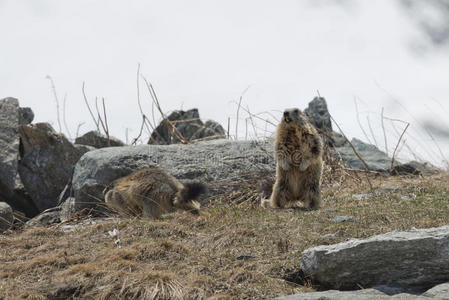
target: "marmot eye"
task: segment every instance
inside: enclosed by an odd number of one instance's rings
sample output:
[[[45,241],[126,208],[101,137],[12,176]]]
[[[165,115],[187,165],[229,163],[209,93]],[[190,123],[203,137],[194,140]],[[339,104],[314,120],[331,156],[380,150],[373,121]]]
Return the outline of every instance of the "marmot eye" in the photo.
[[[299,109],[294,109],[294,113],[298,115],[299,113]]]

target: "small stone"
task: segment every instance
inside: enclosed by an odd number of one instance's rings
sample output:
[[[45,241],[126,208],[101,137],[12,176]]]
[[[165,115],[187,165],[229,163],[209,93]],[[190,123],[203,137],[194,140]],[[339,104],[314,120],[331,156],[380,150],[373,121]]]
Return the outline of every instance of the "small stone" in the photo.
[[[359,194],[356,194],[352,195],[352,198],[355,200],[360,200],[358,201],[362,200],[369,199],[372,197],[372,194],[368,193],[363,193]]]
[[[322,236],[323,238],[328,239],[335,239],[337,238],[336,234],[326,234]]]
[[[353,222],[357,222],[357,219],[355,217],[351,216],[336,216],[332,218],[331,221],[335,223],[340,223]]]

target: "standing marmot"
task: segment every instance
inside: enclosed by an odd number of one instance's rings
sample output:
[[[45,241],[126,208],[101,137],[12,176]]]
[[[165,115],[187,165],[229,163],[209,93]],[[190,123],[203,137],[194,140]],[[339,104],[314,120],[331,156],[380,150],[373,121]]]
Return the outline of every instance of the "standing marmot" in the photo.
[[[321,203],[320,185],[321,181],[323,158],[323,147],[321,138],[314,126],[310,124],[305,115],[298,109],[288,109],[284,111],[283,119],[277,128],[277,135],[275,143],[276,175],[276,179],[272,191],[270,199],[262,199],[261,206],[266,207],[269,205],[274,208],[281,208],[299,201],[303,201],[305,207],[318,208]]]
[[[161,214],[174,211],[176,208],[198,214],[200,206],[198,202],[194,201],[198,196],[206,191],[206,187],[200,183],[189,183],[183,184],[173,177],[169,175],[162,170],[157,168],[145,168],[136,171],[127,176],[114,181],[110,186],[105,189],[105,203],[112,209],[123,215],[130,216],[132,215],[155,218],[159,218]]]

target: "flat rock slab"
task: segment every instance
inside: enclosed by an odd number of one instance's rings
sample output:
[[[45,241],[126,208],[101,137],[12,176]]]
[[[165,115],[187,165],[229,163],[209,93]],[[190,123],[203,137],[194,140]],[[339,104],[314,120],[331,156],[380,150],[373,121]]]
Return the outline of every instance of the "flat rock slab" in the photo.
[[[352,290],[362,286],[368,288],[381,285],[400,288],[405,291],[422,292],[436,285],[447,282],[449,275],[449,225],[444,227],[425,229],[417,229],[406,231],[396,231],[376,236],[366,239],[354,239],[338,244],[317,247],[305,250],[302,254],[301,263],[301,268],[303,272],[322,288],[345,290]]]
[[[103,202],[103,196],[102,192],[107,185],[118,178],[125,176],[138,169],[156,166],[162,168],[172,175],[181,180],[198,180],[208,185],[211,196],[228,192],[239,187],[244,183],[258,180],[262,174],[273,173],[275,166],[273,155],[273,147],[271,143],[259,143],[251,141],[231,141],[222,139],[195,143],[186,145],[177,144],[169,145],[145,145],[105,148],[91,151],[83,155],[75,167],[72,184],[75,200],[75,211]]]
[[[366,290],[350,291],[343,291],[331,290],[322,292],[304,293],[280,297],[279,297],[274,300],[426,300],[433,299],[427,297],[408,294],[399,294],[392,296],[387,295],[383,293],[373,289],[364,289]]]
[[[353,223],[359,221],[353,216],[333,216],[335,217],[331,218],[331,221],[335,223],[346,223],[351,222]]]

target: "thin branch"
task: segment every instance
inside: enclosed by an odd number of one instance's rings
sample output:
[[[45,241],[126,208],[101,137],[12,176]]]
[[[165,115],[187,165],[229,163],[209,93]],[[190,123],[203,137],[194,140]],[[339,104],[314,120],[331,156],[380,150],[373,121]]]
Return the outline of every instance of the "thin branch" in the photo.
[[[105,133],[107,137],[107,140],[108,146],[111,146],[110,139],[108,124],[107,119],[106,108],[104,98],[102,98],[103,113],[104,117],[105,127]]]
[[[100,132],[99,123],[99,121],[95,118],[93,113],[90,107],[85,91],[85,84],[83,81],[82,87],[82,91],[85,103],[87,107],[97,129],[97,132]]]
[[[420,121],[416,119],[402,103],[399,99],[395,97],[385,89],[377,82],[375,82],[379,89],[380,89],[390,97],[390,98],[401,106],[415,121],[427,134],[431,139],[439,152],[440,155],[443,162],[449,166],[449,162],[448,160],[443,153],[439,145],[436,141],[432,134],[424,127]]]
[[[366,178],[370,187],[371,191],[375,190],[374,189],[372,184],[369,178],[368,174],[370,171],[368,164],[366,162],[360,155],[353,145],[346,136],[339,125],[332,116],[333,115],[329,114],[331,119],[336,125],[342,135],[346,141],[351,147],[354,153],[363,164],[365,168],[366,173],[365,171]]]
[[[359,125],[365,137],[369,143],[369,144],[373,144],[372,143],[364,129],[362,124],[360,120],[360,115],[358,107],[357,99],[358,98],[354,97],[354,101],[356,112],[356,118]]]
[[[396,152],[401,141],[410,124],[408,123],[402,133],[395,148],[393,153],[392,158],[391,164],[390,171],[392,171],[394,166],[395,156]]]
[[[367,116],[366,116],[369,129],[372,137],[377,148],[378,148],[378,144],[374,134],[373,129],[372,130],[370,119],[368,114]]]
[[[72,139],[71,133],[70,131],[66,121],[66,104],[67,94],[64,95],[63,104],[63,123],[68,136],[71,141]]]
[[[79,123],[77,127],[75,139],[79,137],[79,131],[81,127],[82,126],[86,123],[84,122],[80,122],[82,123]]]
[[[53,80],[51,76],[47,75],[46,78],[50,80],[51,84],[51,86],[55,101],[56,105],[57,119],[58,124],[59,132],[62,132],[62,128],[60,119],[60,115],[59,100],[57,94],[55,85]]]
[[[388,154],[388,148],[387,137],[384,124],[384,109],[382,106],[381,113],[381,124],[384,136],[385,149],[387,156]]]
[[[175,134],[178,139],[184,144],[188,144],[189,143],[186,138],[182,135],[176,127],[167,117],[164,113],[160,105],[160,103],[152,85],[148,81],[143,75],[141,75],[153,100],[156,106],[167,125],[170,125],[167,127],[171,127],[173,134]]]

